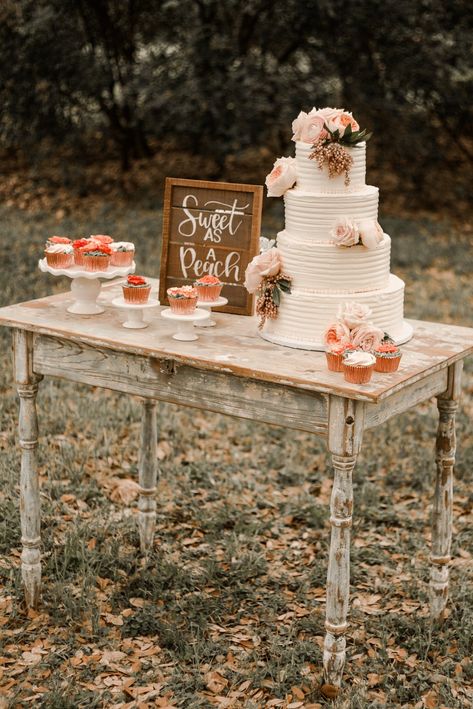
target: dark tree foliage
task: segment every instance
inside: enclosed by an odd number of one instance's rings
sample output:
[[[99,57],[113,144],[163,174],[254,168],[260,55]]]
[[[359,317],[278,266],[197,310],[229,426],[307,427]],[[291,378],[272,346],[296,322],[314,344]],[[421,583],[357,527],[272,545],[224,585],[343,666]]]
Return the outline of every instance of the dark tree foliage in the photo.
[[[283,150],[289,141],[289,124],[300,109],[320,105],[339,105],[354,111],[361,123],[373,130],[377,159],[417,181],[441,166],[457,170],[473,164],[473,146],[468,127],[472,122],[473,59],[473,4],[465,0],[316,0],[4,0],[0,5],[0,100],[1,104],[0,139],[4,146],[34,147],[45,140],[77,146],[98,134],[105,144],[114,143],[126,169],[134,158],[146,157],[160,140],[172,138],[196,152],[211,155],[221,171],[227,156],[248,147],[264,145]]]

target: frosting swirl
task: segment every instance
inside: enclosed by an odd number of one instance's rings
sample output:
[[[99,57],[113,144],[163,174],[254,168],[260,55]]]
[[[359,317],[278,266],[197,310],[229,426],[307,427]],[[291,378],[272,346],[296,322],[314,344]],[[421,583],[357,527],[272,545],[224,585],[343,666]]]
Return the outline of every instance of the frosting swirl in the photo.
[[[376,360],[375,356],[368,352],[361,351],[357,351],[349,352],[344,355],[343,360],[344,364],[351,366],[370,366],[375,364]]]

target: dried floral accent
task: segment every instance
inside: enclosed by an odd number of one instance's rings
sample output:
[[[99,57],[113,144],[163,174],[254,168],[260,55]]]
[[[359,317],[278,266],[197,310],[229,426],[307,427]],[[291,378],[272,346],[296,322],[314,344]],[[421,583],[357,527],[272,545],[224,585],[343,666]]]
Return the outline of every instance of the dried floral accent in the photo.
[[[291,277],[281,272],[273,276],[268,276],[263,278],[258,291],[259,295],[256,305],[256,313],[260,318],[259,329],[262,329],[266,319],[273,319],[277,318],[280,301],[281,292],[291,293]]]
[[[345,173],[345,186],[350,185],[350,177],[349,172],[353,164],[353,159],[346,148],[351,147],[356,147],[359,143],[368,141],[372,134],[364,130],[352,130],[352,124],[331,130],[329,126],[330,121],[324,124],[325,135],[321,134],[319,138],[312,145],[313,151],[308,158],[315,159],[320,170],[327,164],[330,179]]]
[[[320,170],[321,170],[327,165],[330,179],[345,173],[345,178],[344,183],[347,187],[350,183],[350,177],[349,172],[353,164],[353,158],[343,146],[338,143],[333,142],[329,142],[325,139],[318,139],[313,145],[313,152],[309,155],[310,159],[315,159]]]

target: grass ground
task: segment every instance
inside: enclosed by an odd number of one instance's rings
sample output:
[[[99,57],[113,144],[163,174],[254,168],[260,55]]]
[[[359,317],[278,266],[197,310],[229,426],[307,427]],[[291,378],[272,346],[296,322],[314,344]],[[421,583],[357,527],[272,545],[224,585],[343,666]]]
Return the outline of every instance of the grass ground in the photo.
[[[125,482],[136,478],[140,412],[137,399],[48,379],[41,384],[39,398],[40,428],[39,470],[41,483],[44,586],[41,610],[27,612],[23,604],[19,568],[20,542],[18,502],[19,451],[15,444],[17,404],[12,382],[7,331],[1,333],[0,387],[0,707],[184,707],[307,708],[443,707],[453,709],[473,706],[473,492],[473,362],[467,362],[463,403],[459,412],[451,598],[448,617],[442,626],[430,624],[427,607],[429,520],[434,464],[435,404],[431,402],[367,434],[356,471],[350,623],[344,692],[331,703],[320,692],[331,473],[323,443],[308,435],[168,405],[160,405],[158,513],[155,549],[145,562],[137,555],[136,500]],[[406,280],[406,315],[470,325],[473,300],[471,229],[436,220],[385,217],[380,221],[393,238],[393,271]],[[103,207],[92,215],[59,223],[48,216],[3,209],[0,228],[1,304],[42,296],[68,286],[36,272],[35,264],[47,233],[109,233],[138,242],[139,270],[155,276],[159,258],[160,212]],[[281,221],[280,212],[269,216],[264,234],[270,235]]]

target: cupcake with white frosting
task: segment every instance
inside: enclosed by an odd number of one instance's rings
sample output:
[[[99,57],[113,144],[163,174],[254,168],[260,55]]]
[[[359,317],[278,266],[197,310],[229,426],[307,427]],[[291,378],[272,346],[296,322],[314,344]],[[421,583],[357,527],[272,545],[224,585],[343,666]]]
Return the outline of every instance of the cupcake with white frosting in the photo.
[[[343,356],[343,370],[345,381],[356,384],[364,384],[369,382],[372,376],[376,362],[376,357],[369,352],[357,350],[352,351],[347,351]]]
[[[109,245],[112,251],[111,260],[111,265],[113,266],[126,267],[132,265],[135,252],[135,248],[132,242],[119,241],[117,242],[113,242]]]
[[[53,236],[48,238],[45,248],[45,255],[48,266],[55,268],[68,268],[72,266],[74,262],[73,249],[70,238],[65,237]]]

